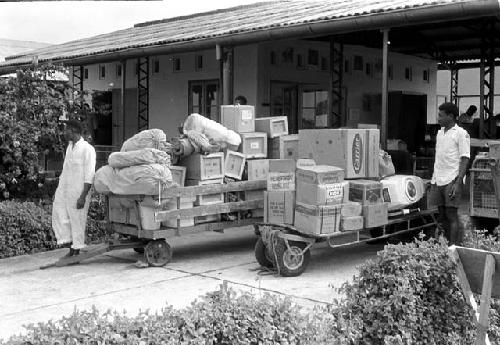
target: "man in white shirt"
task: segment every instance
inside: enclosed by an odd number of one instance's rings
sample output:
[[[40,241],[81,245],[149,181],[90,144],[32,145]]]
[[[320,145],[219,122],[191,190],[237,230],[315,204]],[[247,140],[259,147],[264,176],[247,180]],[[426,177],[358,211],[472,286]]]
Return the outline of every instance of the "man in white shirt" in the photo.
[[[460,245],[463,239],[463,230],[458,217],[458,209],[460,202],[463,183],[463,179],[466,173],[470,155],[470,137],[467,131],[457,125],[456,120],[459,112],[457,106],[452,103],[444,103],[439,106],[438,122],[441,126],[436,138],[436,151],[433,176],[432,177],[430,194],[429,196],[431,203],[438,206],[440,222],[443,226],[445,231],[445,236],[450,244]]]
[[[71,243],[70,250],[68,256],[78,255],[81,248],[85,247],[85,234],[86,222],[91,195],[90,190],[94,179],[96,160],[95,148],[82,138],[83,129],[81,123],[75,120],[65,121],[66,127],[64,133],[65,138],[69,141],[64,160],[63,170],[60,176],[54,199],[52,214],[52,225],[58,244],[64,244]]]

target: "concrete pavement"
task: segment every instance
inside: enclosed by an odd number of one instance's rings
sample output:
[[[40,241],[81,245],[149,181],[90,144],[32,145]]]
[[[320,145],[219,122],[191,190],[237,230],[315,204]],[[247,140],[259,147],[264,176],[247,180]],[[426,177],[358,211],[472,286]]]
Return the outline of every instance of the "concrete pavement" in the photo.
[[[22,325],[55,319],[71,313],[75,309],[90,309],[92,304],[102,311],[109,309],[135,314],[141,309],[159,310],[168,304],[176,308],[187,306],[200,295],[217,289],[223,281],[227,281],[229,286],[238,290],[250,290],[256,293],[269,292],[289,296],[296,302],[307,308],[317,304],[328,303],[339,294],[332,287],[338,288],[357,272],[356,266],[375,256],[377,251],[383,249],[382,245],[355,245],[350,247],[331,249],[325,244],[319,244],[313,247],[310,265],[303,275],[289,279],[270,274],[259,274],[259,267],[254,258],[253,248],[256,238],[251,227],[244,228],[229,229],[223,234],[212,232],[169,239],[174,252],[172,261],[164,267],[139,269],[134,266],[140,255],[131,250],[113,251],[74,266],[38,270],[39,266],[53,262],[66,253],[66,249],[0,260],[0,338],[5,338],[23,331]]]

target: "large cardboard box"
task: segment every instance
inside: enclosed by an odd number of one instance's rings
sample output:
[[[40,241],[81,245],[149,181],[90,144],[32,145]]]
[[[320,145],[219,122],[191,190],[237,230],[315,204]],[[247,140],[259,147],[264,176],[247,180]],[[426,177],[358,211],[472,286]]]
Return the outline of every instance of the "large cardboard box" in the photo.
[[[267,191],[290,191],[295,190],[295,161],[290,159],[285,159],[281,160],[269,160],[269,169],[267,181]]]
[[[329,235],[340,231],[341,205],[314,206],[297,202],[295,212],[295,221],[294,226],[302,232],[317,235]]]
[[[268,158],[275,159],[291,159],[298,160],[298,134],[291,134],[289,135],[282,135],[278,137],[268,139]]]
[[[304,130],[299,130],[299,158],[309,158],[314,159],[317,164],[336,166],[345,169],[345,178],[351,179],[356,178],[365,178],[369,177],[378,178],[378,158],[380,134],[378,129],[306,129]]]
[[[362,204],[358,202],[347,202],[342,204],[341,215],[344,217],[362,216]]]
[[[171,172],[173,182],[182,187],[183,186],[185,185],[186,175],[186,167],[180,166],[170,166],[169,168]]]
[[[350,181],[349,192],[349,201],[353,201],[360,202],[364,205],[372,204],[376,204],[384,202],[382,193],[383,187],[382,183],[377,181],[367,180],[359,179],[361,180],[354,180]]]
[[[189,179],[202,180],[206,180],[220,178],[224,177],[224,152],[218,152],[216,153],[212,153],[207,155],[203,155],[196,153],[182,159],[180,163],[187,168],[186,177]]]
[[[370,228],[382,226],[388,224],[388,203],[380,203],[382,204],[364,205],[363,208],[364,225],[366,228]]]
[[[255,113],[254,106],[248,105],[221,105],[221,124],[227,128],[239,133],[255,132]]]
[[[281,224],[294,224],[295,193],[294,191],[270,191],[264,193],[264,203],[265,207],[264,212],[264,222],[270,223]]]
[[[258,159],[254,160],[247,160],[246,162],[247,180],[251,181],[258,180],[267,180],[269,169],[269,160],[267,159]]]
[[[329,205],[340,204],[347,201],[349,189],[349,182],[346,181],[338,183],[328,184],[315,184],[297,181],[296,186],[296,196],[297,202],[313,205]]]
[[[288,120],[287,116],[278,116],[274,117],[255,118],[255,130],[259,132],[265,132],[270,138],[274,138],[279,136],[288,134]]]
[[[315,184],[324,184],[339,183],[344,181],[344,169],[333,166],[319,165],[313,165],[315,166],[297,168],[296,175],[297,182],[298,181]]]
[[[195,204],[196,206],[207,205],[218,204],[224,202],[224,193],[215,193],[213,194],[200,195],[196,196]],[[198,186],[214,184],[223,184],[223,180],[221,177],[220,179],[202,180],[192,180],[190,179],[186,180],[186,186]]]
[[[267,134],[262,132],[253,132],[251,133],[242,133],[240,134],[242,141],[239,147],[239,151],[245,155],[247,159],[258,158],[267,158]]]
[[[245,166],[246,159],[244,154],[228,150],[226,154],[225,161],[225,176],[227,176],[239,180],[241,180]]]
[[[364,217],[362,216],[352,216],[348,217],[342,217],[341,220],[341,231],[352,231],[359,230],[363,229],[364,225]]]

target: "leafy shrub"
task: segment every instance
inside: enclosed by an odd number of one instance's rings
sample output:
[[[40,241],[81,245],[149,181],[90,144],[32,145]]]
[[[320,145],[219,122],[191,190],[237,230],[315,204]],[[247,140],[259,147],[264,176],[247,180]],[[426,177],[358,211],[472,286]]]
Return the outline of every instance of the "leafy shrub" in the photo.
[[[88,243],[100,243],[110,238],[112,234],[111,229],[108,229],[106,219],[106,206],[105,197],[100,194],[94,193],[90,202],[88,215],[87,219],[86,234]]]
[[[474,335],[473,312],[462,295],[455,273],[455,264],[449,255],[447,245],[442,241],[433,240],[426,241],[418,240],[410,244],[387,245],[383,251],[379,252],[376,260],[361,265],[359,275],[354,277],[353,282],[345,284],[342,289],[346,297],[338,303],[344,318],[349,320],[351,329],[358,329],[359,333],[354,335],[353,344],[440,344],[469,344]]]
[[[52,249],[56,247],[55,239],[51,230],[51,216],[43,208],[32,202],[9,201],[0,202],[0,258],[2,258],[48,250]]]

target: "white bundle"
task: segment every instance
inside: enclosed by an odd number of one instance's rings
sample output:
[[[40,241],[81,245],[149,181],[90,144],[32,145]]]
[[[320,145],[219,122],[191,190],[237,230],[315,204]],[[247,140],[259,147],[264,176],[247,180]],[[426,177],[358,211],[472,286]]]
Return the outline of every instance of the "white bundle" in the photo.
[[[166,151],[159,150],[152,148],[146,148],[138,150],[123,152],[115,152],[111,154],[108,158],[108,163],[111,167],[120,169],[132,166],[147,164],[160,164],[169,167],[171,163],[170,155]]]
[[[212,144],[208,138],[203,134],[199,132],[193,130],[189,130],[184,133],[194,147],[196,152],[203,153],[207,153],[220,152],[221,146],[217,144]]]
[[[228,129],[222,125],[217,122],[207,118],[197,113],[193,113],[187,117],[183,125],[183,132],[194,131],[204,134],[210,141],[222,146],[225,147],[229,144],[235,146],[239,146],[241,143],[241,138],[239,134],[233,131]]]
[[[124,142],[121,149],[121,152],[133,151],[142,149],[147,148],[161,149],[166,141],[166,134],[160,129],[149,129],[136,134]]]
[[[121,169],[115,169],[107,165],[100,168],[95,174],[94,185],[95,189],[98,193],[107,194],[112,193],[122,195],[158,195],[159,191],[159,183],[161,183],[161,190],[172,187],[173,185],[171,172],[168,167],[160,164],[149,164],[133,166]]]

